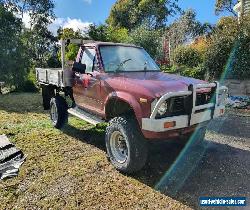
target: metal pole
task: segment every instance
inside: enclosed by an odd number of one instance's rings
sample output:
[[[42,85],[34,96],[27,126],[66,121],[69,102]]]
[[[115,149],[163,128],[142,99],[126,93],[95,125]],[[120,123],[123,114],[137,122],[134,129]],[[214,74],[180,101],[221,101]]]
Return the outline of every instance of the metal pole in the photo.
[[[62,70],[64,70],[65,66],[65,40],[62,39],[61,42],[61,56]]]

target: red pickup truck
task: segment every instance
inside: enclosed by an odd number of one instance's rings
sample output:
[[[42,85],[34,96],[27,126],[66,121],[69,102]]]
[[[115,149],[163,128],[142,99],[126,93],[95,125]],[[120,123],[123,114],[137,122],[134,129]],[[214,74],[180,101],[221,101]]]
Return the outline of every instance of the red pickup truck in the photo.
[[[62,69],[36,69],[37,79],[42,88],[43,104],[45,109],[49,109],[52,122],[56,128],[62,128],[67,121],[68,113],[95,125],[102,122],[109,122],[106,131],[106,146],[109,159],[116,169],[123,172],[132,173],[139,170],[145,165],[147,158],[147,140],[158,139],[166,139],[176,137],[190,136],[197,126],[204,127],[211,119],[223,115],[225,110],[225,100],[227,96],[227,88],[217,82],[211,83],[195,79],[161,72],[156,63],[143,48],[134,45],[99,42],[84,42],[68,40],[62,42]],[[75,61],[72,67],[65,67],[64,60],[65,43],[82,43]],[[67,97],[71,99],[71,103],[66,102]]]

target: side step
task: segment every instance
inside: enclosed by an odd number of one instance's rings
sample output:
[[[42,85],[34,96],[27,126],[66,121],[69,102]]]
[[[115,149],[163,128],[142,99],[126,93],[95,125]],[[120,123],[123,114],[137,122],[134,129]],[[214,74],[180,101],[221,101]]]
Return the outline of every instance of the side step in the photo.
[[[76,107],[77,108],[72,108],[68,109],[68,113],[70,113],[70,114],[79,118],[91,124],[96,125],[100,123],[106,122],[105,121],[92,114],[85,111]]]

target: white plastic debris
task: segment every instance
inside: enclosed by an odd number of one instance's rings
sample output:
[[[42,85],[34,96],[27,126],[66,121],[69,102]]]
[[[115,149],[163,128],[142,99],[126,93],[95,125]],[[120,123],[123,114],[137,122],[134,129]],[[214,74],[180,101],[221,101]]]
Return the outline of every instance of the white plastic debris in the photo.
[[[20,166],[22,165],[25,160],[25,157],[21,150],[17,149],[8,139],[5,135],[0,135],[0,180],[17,176],[19,171]]]
[[[227,106],[235,108],[246,109],[248,109],[250,104],[250,98],[246,96],[230,96],[227,100]]]

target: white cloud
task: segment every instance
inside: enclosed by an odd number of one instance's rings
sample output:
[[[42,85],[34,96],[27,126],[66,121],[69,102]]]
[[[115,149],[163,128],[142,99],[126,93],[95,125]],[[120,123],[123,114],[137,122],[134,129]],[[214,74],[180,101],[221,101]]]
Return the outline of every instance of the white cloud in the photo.
[[[22,20],[26,28],[30,28],[31,24],[30,23],[31,19],[28,13],[24,13],[23,15],[23,19]]]
[[[68,17],[69,18],[56,18],[50,26],[48,27],[50,31],[54,34],[56,34],[59,27],[66,28],[71,28],[75,31],[79,30],[83,32],[84,34],[87,31],[91,23],[92,22],[85,22],[80,19],[72,19]]]
[[[74,19],[67,17],[69,18],[56,18],[48,27],[48,28],[55,36],[57,33],[57,29],[58,31],[59,27],[66,28],[71,28],[75,31],[79,30],[83,32],[84,33],[86,33],[91,23],[92,22],[85,22],[80,19]],[[30,28],[30,23],[31,19],[28,13],[24,13],[23,18],[23,22],[26,28]],[[89,1],[91,0],[87,0],[85,1]]]
[[[93,3],[92,2],[92,0],[82,0],[85,2],[89,4]]]

